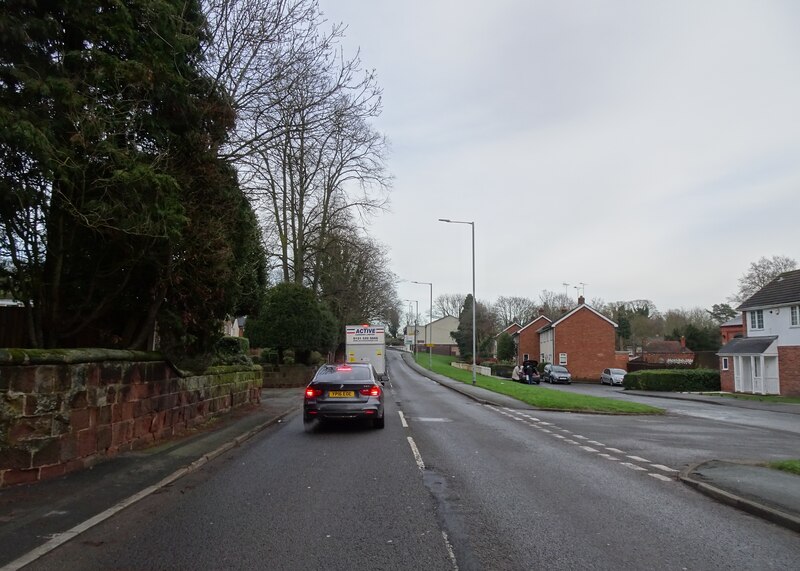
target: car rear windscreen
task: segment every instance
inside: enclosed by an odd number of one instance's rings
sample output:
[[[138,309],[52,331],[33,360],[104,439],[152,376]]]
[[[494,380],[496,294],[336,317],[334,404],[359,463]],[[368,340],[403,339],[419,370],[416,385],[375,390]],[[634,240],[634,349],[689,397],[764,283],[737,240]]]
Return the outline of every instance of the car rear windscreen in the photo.
[[[324,382],[359,381],[368,381],[372,380],[370,369],[362,366],[354,367],[339,367],[325,366],[316,373],[315,381]]]

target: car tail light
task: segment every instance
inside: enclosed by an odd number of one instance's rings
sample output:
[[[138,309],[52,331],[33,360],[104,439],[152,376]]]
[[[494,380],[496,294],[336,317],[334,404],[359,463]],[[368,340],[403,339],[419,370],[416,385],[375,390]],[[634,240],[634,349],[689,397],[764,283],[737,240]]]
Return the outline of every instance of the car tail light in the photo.
[[[322,395],[323,391],[321,389],[311,388],[313,387],[308,387],[305,392],[305,398],[308,399],[317,397]]]
[[[345,365],[339,365],[337,368],[338,371],[343,371],[347,372],[352,371],[352,367],[349,366],[349,365],[343,364]]]
[[[376,385],[374,386],[368,387],[360,389],[360,394],[367,396],[380,396],[382,390]]]

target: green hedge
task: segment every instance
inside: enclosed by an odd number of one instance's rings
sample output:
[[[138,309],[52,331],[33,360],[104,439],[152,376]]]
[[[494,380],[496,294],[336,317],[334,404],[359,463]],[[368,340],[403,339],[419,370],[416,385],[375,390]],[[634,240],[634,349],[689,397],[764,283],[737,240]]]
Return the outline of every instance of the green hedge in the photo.
[[[514,366],[507,364],[493,363],[490,367],[492,375],[507,378],[511,378],[512,373]]]
[[[685,392],[700,391],[720,391],[720,371],[709,369],[658,369],[656,370],[643,370],[627,373],[624,378],[623,385],[625,389],[639,390]]]

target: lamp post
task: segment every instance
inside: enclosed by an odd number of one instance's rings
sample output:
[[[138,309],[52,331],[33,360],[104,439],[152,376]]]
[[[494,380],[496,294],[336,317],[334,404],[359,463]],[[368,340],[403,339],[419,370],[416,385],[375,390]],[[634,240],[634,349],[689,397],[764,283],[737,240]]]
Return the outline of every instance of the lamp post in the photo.
[[[417,336],[418,314],[418,300],[405,299],[404,301],[408,301],[409,303],[414,302],[416,305],[416,309],[414,325],[414,344],[413,351],[415,358],[417,351]]]
[[[477,301],[475,295],[475,225],[474,221],[459,221],[447,219],[439,219],[439,221],[456,224],[467,224],[471,226],[472,236],[472,294],[473,298],[472,317],[472,351],[473,355],[472,378],[472,384],[476,386],[476,361],[477,357],[476,344],[476,309]]]
[[[426,327],[426,332],[425,339],[428,346],[429,352],[429,367],[432,371],[432,342],[431,338],[432,332],[432,283],[428,282],[413,281],[412,279],[411,283],[423,285],[429,285],[430,289],[430,304],[429,323]]]

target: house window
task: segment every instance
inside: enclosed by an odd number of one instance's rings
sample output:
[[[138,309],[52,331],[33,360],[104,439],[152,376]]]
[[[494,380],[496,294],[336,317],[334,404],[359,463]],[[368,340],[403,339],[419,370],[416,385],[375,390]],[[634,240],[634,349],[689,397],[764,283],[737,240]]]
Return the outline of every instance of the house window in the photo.
[[[566,366],[567,364],[567,353],[560,353],[559,356],[559,365]]]
[[[529,359],[529,354],[525,353],[524,355],[523,353],[523,361],[528,361]]]
[[[791,306],[790,310],[791,316],[791,326],[800,326],[800,306]]]
[[[754,360],[753,358],[753,367],[754,375],[753,373],[754,378],[760,378],[761,376],[761,362],[759,358],[755,358]]]
[[[758,329],[763,329],[764,327],[763,310],[750,311],[751,322],[750,327],[755,330]]]
[[[729,370],[729,362],[728,357],[723,357],[722,360],[722,370],[725,371]]]

